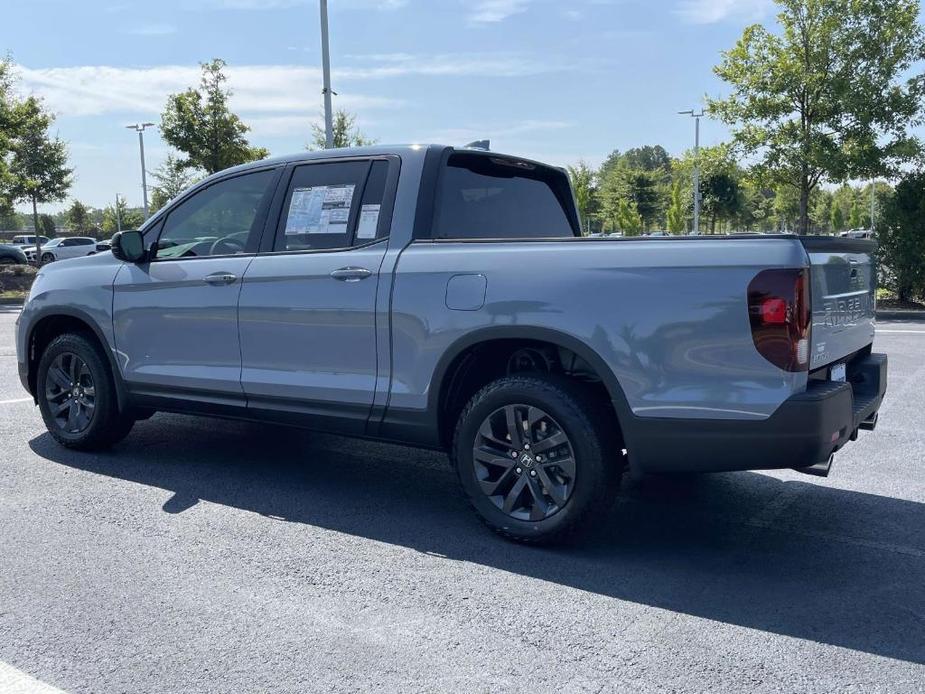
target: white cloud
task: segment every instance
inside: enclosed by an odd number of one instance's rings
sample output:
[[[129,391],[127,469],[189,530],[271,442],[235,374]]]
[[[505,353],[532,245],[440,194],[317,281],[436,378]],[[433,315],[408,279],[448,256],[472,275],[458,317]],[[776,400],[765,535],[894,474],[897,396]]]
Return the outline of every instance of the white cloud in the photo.
[[[309,0],[186,0],[185,5],[186,9],[203,10],[224,10],[255,11],[285,9],[302,6],[308,7],[317,5],[317,2]],[[393,10],[401,8],[408,4],[408,0],[341,0],[330,4],[329,11],[334,11],[338,9],[370,9]]]
[[[750,21],[763,17],[772,5],[772,0],[683,0],[678,4],[676,12],[684,21],[696,24],[706,24],[715,23],[729,19],[745,19]]]
[[[43,96],[53,111],[66,116],[81,116],[114,113],[154,114],[160,112],[168,94],[178,92],[200,83],[200,68],[192,65],[167,65],[142,68],[103,66],[82,66],[34,69],[19,65],[23,84],[27,91]],[[356,56],[357,64],[334,69],[334,89],[343,93],[337,99],[338,104],[348,106],[351,102],[362,109],[393,107],[402,104],[401,99],[361,95],[344,87],[350,83],[379,80],[413,75],[448,77],[456,76],[517,77],[568,69],[565,63],[545,63],[517,54],[450,54],[426,56],[397,53],[371,56]],[[234,109],[255,112],[290,112],[311,110],[320,100],[321,76],[319,68],[294,65],[233,65],[226,68]]]
[[[177,28],[173,25],[165,23],[155,23],[153,24],[145,24],[129,28],[126,33],[143,36],[160,36],[172,34],[176,32]]]
[[[572,123],[564,121],[529,119],[512,124],[487,124],[480,126],[453,127],[436,130],[420,139],[424,141],[463,144],[479,139],[502,140],[516,138],[533,133],[562,130],[573,127]]]
[[[474,5],[468,17],[469,21],[476,24],[487,23],[494,23],[502,21],[513,15],[524,12],[532,0],[478,0]]]

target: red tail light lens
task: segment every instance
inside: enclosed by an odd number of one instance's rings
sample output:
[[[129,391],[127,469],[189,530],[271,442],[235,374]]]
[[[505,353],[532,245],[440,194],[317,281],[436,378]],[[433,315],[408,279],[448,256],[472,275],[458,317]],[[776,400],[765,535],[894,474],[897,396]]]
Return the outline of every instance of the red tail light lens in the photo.
[[[807,269],[774,269],[762,271],[753,279],[748,288],[749,316],[753,341],[758,352],[769,361],[784,370],[793,372],[807,371],[809,363],[811,318],[809,273]]]

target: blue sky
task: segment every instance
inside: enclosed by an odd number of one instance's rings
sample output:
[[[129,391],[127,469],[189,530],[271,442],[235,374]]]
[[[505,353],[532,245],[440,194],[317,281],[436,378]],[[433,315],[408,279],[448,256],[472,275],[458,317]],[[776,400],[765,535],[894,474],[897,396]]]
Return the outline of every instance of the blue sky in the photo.
[[[724,87],[711,73],[721,50],[731,47],[747,23],[772,17],[771,0],[329,0],[335,104],[358,114],[362,131],[381,142],[442,142],[459,145],[483,137],[491,138],[493,148],[564,165],[583,159],[597,165],[610,151],[645,144],[661,144],[676,154],[691,145],[694,125],[674,112],[700,104],[703,93],[720,94]],[[219,56],[227,61],[234,108],[252,128],[251,141],[278,155],[303,148],[321,109],[318,0],[166,0],[139,2],[112,0],[4,0],[2,40],[19,67],[23,90],[41,95],[58,117],[56,128],[69,145],[76,177],[71,195],[93,206],[105,206],[120,192],[133,206],[142,202],[136,137],[122,126],[140,120],[157,121],[167,95],[198,83],[198,63]],[[170,150],[150,129],[146,137],[149,170],[155,168]],[[726,135],[721,125],[707,122],[702,129],[705,144],[717,143]]]

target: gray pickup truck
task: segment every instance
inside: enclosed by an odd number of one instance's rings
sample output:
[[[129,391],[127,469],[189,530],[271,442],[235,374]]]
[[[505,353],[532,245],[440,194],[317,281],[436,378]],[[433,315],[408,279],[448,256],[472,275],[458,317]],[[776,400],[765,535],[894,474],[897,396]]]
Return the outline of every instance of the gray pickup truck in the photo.
[[[34,395],[50,434],[64,446],[87,450],[122,440],[137,421],[161,410],[267,421],[446,450],[473,507],[490,527],[512,539],[533,542],[561,539],[607,507],[621,473],[716,471],[786,468],[827,475],[835,451],[875,424],[887,381],[887,358],[873,352],[875,292],[873,241],[785,235],[606,239],[583,237],[568,177],[558,168],[492,152],[417,145],[314,152],[257,162],[215,174],[179,196],[137,230],[115,236],[111,252],[43,267],[19,319],[17,350],[22,383]]]

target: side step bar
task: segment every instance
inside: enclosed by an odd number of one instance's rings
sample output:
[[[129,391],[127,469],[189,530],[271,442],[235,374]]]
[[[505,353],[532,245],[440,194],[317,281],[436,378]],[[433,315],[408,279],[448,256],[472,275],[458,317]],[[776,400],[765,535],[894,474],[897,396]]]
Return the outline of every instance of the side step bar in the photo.
[[[878,412],[874,412],[874,413],[860,423],[859,428],[865,430],[869,431],[873,431],[876,427],[878,422],[879,414]]]

